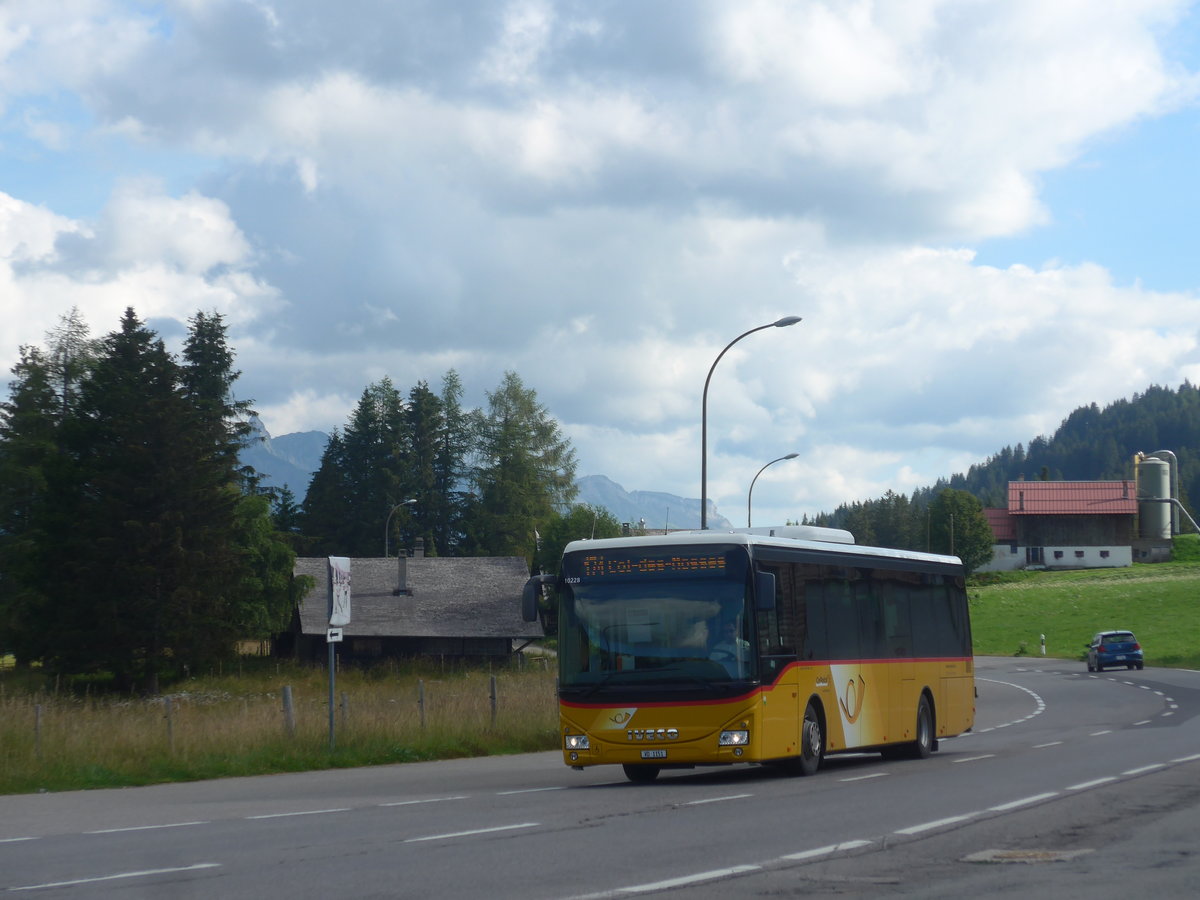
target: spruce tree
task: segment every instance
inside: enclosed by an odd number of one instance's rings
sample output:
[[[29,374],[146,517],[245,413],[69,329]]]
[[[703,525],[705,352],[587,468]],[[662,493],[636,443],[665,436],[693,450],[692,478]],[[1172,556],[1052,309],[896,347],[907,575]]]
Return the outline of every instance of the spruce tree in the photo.
[[[44,618],[53,615],[44,595],[36,589],[35,551],[45,519],[48,470],[56,457],[61,405],[53,386],[52,368],[41,350],[23,346],[9,386],[10,401],[0,404],[0,636],[21,664],[40,657],[44,644],[41,638]]]
[[[508,371],[496,391],[488,394],[489,405],[478,446],[478,461],[473,474],[477,497],[469,528],[475,551],[481,555],[522,556],[532,559],[535,551],[535,531],[549,522],[556,513],[567,508],[575,493],[575,452],[551,415],[537,400],[534,389],[526,389],[516,372]]]

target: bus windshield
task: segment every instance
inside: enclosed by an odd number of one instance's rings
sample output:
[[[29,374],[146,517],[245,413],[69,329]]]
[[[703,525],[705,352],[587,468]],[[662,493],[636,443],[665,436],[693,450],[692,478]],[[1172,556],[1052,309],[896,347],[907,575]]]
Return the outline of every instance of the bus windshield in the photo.
[[[584,687],[615,683],[660,685],[674,682],[689,686],[748,679],[754,676],[755,666],[749,635],[746,565],[732,552],[692,558],[655,556],[653,552],[630,557],[627,550],[620,558],[592,556],[565,560],[559,623],[560,684],[565,687]]]

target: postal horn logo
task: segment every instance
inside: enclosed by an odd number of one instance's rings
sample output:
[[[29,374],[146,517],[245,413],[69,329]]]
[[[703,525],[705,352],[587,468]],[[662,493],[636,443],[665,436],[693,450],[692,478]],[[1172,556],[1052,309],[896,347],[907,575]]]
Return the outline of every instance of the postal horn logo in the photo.
[[[634,711],[626,709],[614,711],[610,716],[609,720],[612,724],[618,726],[623,725],[631,719]]]
[[[857,682],[853,679],[848,680],[846,686],[840,699],[840,703],[844,716],[849,724],[855,724],[861,713],[866,690],[863,678],[860,674],[857,678]]]

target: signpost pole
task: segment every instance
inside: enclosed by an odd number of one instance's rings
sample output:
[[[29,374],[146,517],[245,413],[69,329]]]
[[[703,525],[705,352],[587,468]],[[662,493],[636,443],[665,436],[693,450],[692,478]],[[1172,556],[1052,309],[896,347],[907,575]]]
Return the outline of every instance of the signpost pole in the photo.
[[[351,594],[350,559],[343,557],[328,557],[329,592],[328,599],[329,627],[327,633],[329,684],[328,712],[329,716],[329,748],[332,753],[335,748],[335,709],[336,651],[335,644],[341,641],[343,627],[350,624]]]
[[[335,668],[336,656],[335,645],[334,641],[328,641],[329,697],[328,707],[329,711],[329,749],[332,753],[335,748],[335,717],[334,708],[335,686]]]

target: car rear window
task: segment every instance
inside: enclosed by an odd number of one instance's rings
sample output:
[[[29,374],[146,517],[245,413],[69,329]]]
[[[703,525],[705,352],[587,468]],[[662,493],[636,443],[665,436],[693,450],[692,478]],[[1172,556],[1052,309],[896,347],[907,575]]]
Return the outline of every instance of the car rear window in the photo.
[[[1103,636],[1102,642],[1106,644],[1113,643],[1122,643],[1136,640],[1131,632],[1123,632]]]

